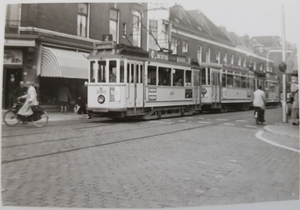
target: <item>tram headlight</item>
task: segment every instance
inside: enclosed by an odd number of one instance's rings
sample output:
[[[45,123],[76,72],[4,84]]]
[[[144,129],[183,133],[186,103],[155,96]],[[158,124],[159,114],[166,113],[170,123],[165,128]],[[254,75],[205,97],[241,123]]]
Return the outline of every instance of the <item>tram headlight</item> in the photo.
[[[103,104],[105,101],[105,97],[102,95],[101,94],[98,98],[98,102],[101,104]]]

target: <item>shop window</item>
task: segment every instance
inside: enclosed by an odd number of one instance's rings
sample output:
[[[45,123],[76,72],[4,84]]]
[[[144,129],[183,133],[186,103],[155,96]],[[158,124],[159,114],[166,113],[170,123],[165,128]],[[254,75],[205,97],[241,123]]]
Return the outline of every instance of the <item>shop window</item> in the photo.
[[[226,87],[233,87],[233,75],[228,74],[227,76],[227,80]]]
[[[185,73],[185,86],[191,86],[192,84],[192,71],[188,70],[186,70]]]
[[[160,67],[158,68],[159,76],[159,85],[166,86],[171,86],[171,70],[170,68]]]
[[[154,66],[148,66],[148,76],[147,74],[148,80],[148,85],[156,85],[156,67]]]
[[[116,83],[116,79],[117,71],[116,72],[117,68],[117,62],[115,61],[109,61],[109,82],[112,83]]]
[[[173,86],[183,86],[184,76],[184,70],[174,69],[173,70]]]
[[[98,69],[98,81],[96,82],[106,82],[106,61],[98,61],[99,68]]]

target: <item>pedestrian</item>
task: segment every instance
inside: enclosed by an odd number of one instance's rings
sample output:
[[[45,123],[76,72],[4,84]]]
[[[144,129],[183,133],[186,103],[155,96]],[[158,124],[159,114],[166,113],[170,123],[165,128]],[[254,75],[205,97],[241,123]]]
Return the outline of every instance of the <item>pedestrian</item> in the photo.
[[[28,88],[27,93],[17,99],[26,98],[26,100],[22,107],[21,108],[18,112],[18,115],[21,115],[21,119],[23,122],[23,124],[27,124],[26,117],[32,115],[33,113],[33,111],[31,107],[34,106],[38,105],[37,96],[37,94],[32,81],[28,81],[27,80],[26,85]]]
[[[8,107],[11,108],[16,101],[15,95],[16,93],[16,82],[14,74],[11,74],[10,77],[10,79],[8,83]]]
[[[20,81],[19,85],[16,89],[16,97],[18,98],[22,96],[27,94],[27,89],[24,85],[24,82],[22,81]],[[26,100],[22,101],[23,102]]]
[[[80,106],[77,112],[77,113],[81,115],[82,114],[88,114],[86,109],[87,101],[87,82],[85,82],[82,86],[80,90],[80,96],[79,98],[80,102]],[[91,119],[92,118],[91,115],[88,115],[88,119]]]
[[[260,123],[264,123],[265,122],[264,118],[266,99],[265,93],[262,89],[262,87],[263,86],[259,85],[257,90],[254,93],[253,107],[257,110],[258,109],[259,116],[259,121]]]
[[[61,107],[61,112],[66,112],[67,110],[67,108],[69,100],[73,100],[72,99],[69,89],[67,88],[69,87],[63,86],[59,88],[58,95],[58,102]]]
[[[86,82],[81,86],[80,91],[80,96],[79,98],[80,102],[80,106],[77,112],[77,113],[81,115],[82,114],[87,114],[86,108],[87,98],[87,91]]]
[[[292,106],[292,111],[291,116],[293,120],[293,123],[291,124],[295,125],[299,125],[299,102],[298,89],[297,89],[294,94],[294,100]]]

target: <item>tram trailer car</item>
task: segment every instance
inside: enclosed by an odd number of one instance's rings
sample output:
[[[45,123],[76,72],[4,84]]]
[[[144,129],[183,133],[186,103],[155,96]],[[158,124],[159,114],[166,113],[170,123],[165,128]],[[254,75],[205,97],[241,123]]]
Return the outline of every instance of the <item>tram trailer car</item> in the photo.
[[[258,85],[261,85],[263,90],[265,91],[266,97],[266,107],[269,108],[276,107],[280,105],[280,86],[279,82],[275,77],[274,75],[271,75],[268,73],[267,77],[260,77],[256,76],[254,79],[254,83],[255,85],[254,89],[255,91],[258,87]]]
[[[149,59],[149,53],[139,48],[120,45],[116,45],[115,42],[104,42],[95,45],[95,49],[88,58],[90,64],[89,69],[88,96],[87,110],[93,114],[111,118],[155,119],[165,117],[191,115],[201,110],[201,71],[199,66],[187,64],[186,58],[173,56],[161,53],[152,50]],[[177,62],[169,61],[172,60]]]
[[[252,91],[253,87],[253,73],[245,68],[238,68],[234,66],[216,64],[212,63],[201,63],[202,71],[202,96],[201,100],[203,105],[201,110],[214,110],[223,112],[227,112],[228,109],[241,110],[249,110],[252,105],[253,101]]]

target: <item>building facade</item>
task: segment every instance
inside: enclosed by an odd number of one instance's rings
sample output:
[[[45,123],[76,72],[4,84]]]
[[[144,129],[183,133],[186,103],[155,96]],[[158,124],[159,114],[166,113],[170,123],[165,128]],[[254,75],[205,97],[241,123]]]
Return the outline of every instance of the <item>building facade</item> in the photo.
[[[9,80],[12,73],[15,77],[16,86],[22,81],[34,81],[39,93],[39,99],[41,104],[56,104],[57,93],[60,86],[67,86],[70,90],[73,100],[77,100],[79,93],[79,89],[88,78],[88,65],[86,57],[92,51],[94,43],[100,42],[107,39],[122,44],[128,44],[146,49],[148,41],[147,34],[147,4],[143,3],[52,3],[50,4],[22,4],[8,5],[7,9],[5,29],[3,84],[3,108],[8,108],[9,104],[8,94],[9,88]]]

